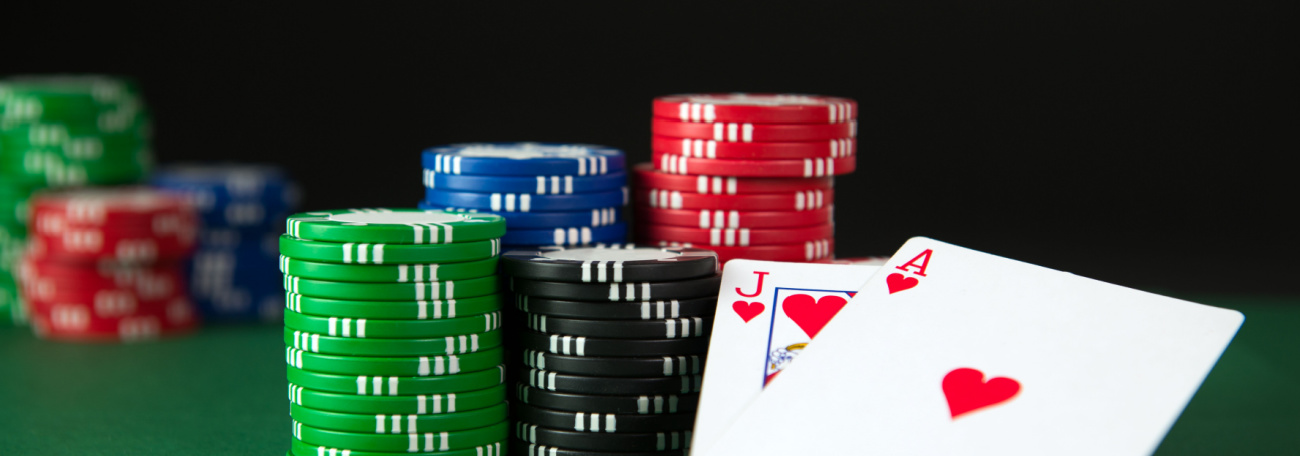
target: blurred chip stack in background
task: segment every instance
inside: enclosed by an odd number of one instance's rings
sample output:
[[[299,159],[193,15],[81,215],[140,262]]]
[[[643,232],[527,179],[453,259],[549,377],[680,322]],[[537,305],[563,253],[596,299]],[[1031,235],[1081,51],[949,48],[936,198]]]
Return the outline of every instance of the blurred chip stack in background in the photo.
[[[483,212],[501,215],[506,219],[508,231],[502,241],[506,249],[546,246],[575,246],[626,243],[627,229],[622,213],[628,199],[623,151],[607,147],[579,144],[508,143],[478,143],[435,147],[423,153],[425,196],[420,208],[468,212]]]
[[[31,200],[30,244],[22,261],[22,291],[36,336],[48,339],[79,341],[128,341],[153,338],[184,332],[197,326],[193,306],[187,297],[183,267],[194,247],[198,224],[194,210],[181,198],[142,187],[104,187],[42,192]]]
[[[815,261],[834,257],[833,176],[847,174],[855,170],[856,103],[850,99],[805,95],[753,94],[706,94],[657,97],[653,102],[653,163],[636,166],[634,199],[638,224],[637,239],[641,243],[662,246],[692,246],[716,251],[721,262],[736,258],[778,261]]]
[[[165,191],[184,195],[196,209],[202,223],[197,249],[188,268],[191,296],[206,321],[243,320],[281,321],[284,297],[278,266],[278,240],[288,215],[297,209],[300,191],[281,169],[268,166],[224,164],[220,165],[179,165],[164,167],[151,178],[152,185]]]
[[[16,262],[21,253],[27,233],[27,199],[40,188],[82,185],[108,185],[138,183],[144,178],[152,163],[149,116],[138,88],[130,82],[112,77],[92,75],[61,76],[19,76],[0,80],[0,316],[0,324],[22,318],[22,306],[18,304],[15,283]]]

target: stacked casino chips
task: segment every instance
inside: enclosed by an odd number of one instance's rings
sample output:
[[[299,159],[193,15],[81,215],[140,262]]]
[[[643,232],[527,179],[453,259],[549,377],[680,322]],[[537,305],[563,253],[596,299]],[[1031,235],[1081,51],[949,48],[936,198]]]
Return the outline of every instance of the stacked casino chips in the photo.
[[[287,218],[287,234],[279,239],[286,300],[284,336],[293,427],[292,455],[349,454],[376,455],[392,453],[437,452],[449,455],[500,454],[508,433],[505,377],[500,311],[503,299],[496,269],[505,219],[491,214],[460,214],[410,209],[356,209],[300,213]]]
[[[508,275],[524,327],[514,333],[521,366],[512,371],[517,375],[513,454],[590,456],[604,452],[674,454],[687,454],[719,285],[716,254],[706,250],[687,248],[586,248],[504,252],[502,271]]]
[[[653,140],[653,164],[637,165],[635,196],[639,243],[692,246],[714,250],[723,262],[735,258],[781,261],[811,261],[833,256],[833,176],[851,173],[855,167],[856,103],[849,99],[798,95],[717,94],[668,96],[654,99]]]
[[[42,193],[31,201],[31,242],[23,262],[23,293],[36,335],[47,339],[122,341],[151,338],[183,332],[197,326],[193,306],[188,299],[182,268],[194,246],[198,222],[194,211],[183,199],[145,188],[120,187],[67,190]]]
[[[502,241],[507,249],[547,246],[572,246],[626,242],[627,231],[621,212],[627,201],[625,161],[622,151],[606,147],[576,144],[492,143],[488,144],[461,144],[431,148],[423,153],[425,198],[420,207],[458,211],[494,213],[505,216],[509,229]]]
[[[265,166],[228,164],[224,165],[179,165],[166,167],[151,178],[154,187],[185,195],[196,208],[203,223],[198,247],[188,268],[191,297],[206,320],[247,320],[280,321],[284,295],[276,275],[278,254],[277,241],[286,216],[297,207],[299,191],[280,169]]]
[[[120,184],[139,182],[151,162],[148,121],[143,102],[136,88],[126,81],[102,76],[25,76],[0,79],[0,323],[23,320],[24,315],[16,280],[17,264],[26,241],[27,201],[33,191],[47,186]]]

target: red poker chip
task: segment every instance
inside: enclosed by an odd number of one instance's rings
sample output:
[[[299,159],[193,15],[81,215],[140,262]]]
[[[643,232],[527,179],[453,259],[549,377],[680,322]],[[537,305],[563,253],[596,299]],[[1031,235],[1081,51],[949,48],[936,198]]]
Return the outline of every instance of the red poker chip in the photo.
[[[104,260],[111,260],[126,263],[145,263],[181,259],[190,254],[195,246],[195,237],[154,237],[147,235],[124,235],[112,232],[107,232],[94,228],[69,228],[57,235],[48,235],[36,234],[30,237],[30,251],[32,256],[36,258],[77,262]]]
[[[728,94],[688,94],[664,96],[653,99],[654,116],[688,122],[742,122],[765,123],[834,123],[854,119],[857,115],[857,104],[853,99],[812,95],[790,94],[759,94],[732,93]]]
[[[697,158],[720,159],[791,159],[814,158],[837,158],[855,155],[856,150],[855,145],[856,141],[852,138],[845,138],[822,141],[796,142],[726,142],[709,139],[695,139],[654,136],[652,140],[652,151],[660,153],[679,155]]]
[[[652,155],[656,170],[673,174],[694,175],[709,175],[743,177],[797,177],[812,178],[848,174],[856,169],[856,156],[836,158],[813,158],[793,160],[731,160],[694,158],[656,152]]]
[[[193,209],[183,197],[144,187],[98,187],[41,192],[31,200],[31,216],[36,233],[58,233],[65,227],[95,227],[132,233],[142,232],[169,233],[195,227],[197,219]]]
[[[856,137],[856,120],[831,124],[766,124],[725,122],[709,123],[698,123],[684,122],[655,118],[652,122],[652,132],[656,135],[677,138],[709,139],[717,141],[734,142],[783,142],[820,141]]]
[[[768,229],[733,228],[718,228],[704,229],[648,224],[643,224],[638,227],[639,233],[650,238],[694,244],[703,248],[715,246],[742,247],[765,245],[776,245],[830,238],[834,235],[834,226],[830,224],[796,228]]]
[[[666,173],[655,170],[652,163],[641,163],[634,166],[636,184],[643,187],[718,195],[785,193],[813,190],[827,190],[833,188],[834,181],[833,177],[805,178],[742,178],[726,176],[690,176]]]
[[[780,194],[714,195],[702,195],[695,193],[647,188],[636,188],[635,199],[643,203],[637,207],[644,207],[679,210],[684,209],[736,210],[751,211],[809,211],[828,207],[833,203],[834,190],[813,190]]]
[[[829,204],[827,208],[793,212],[718,210],[701,209],[697,210],[683,210],[640,208],[636,213],[637,221],[651,224],[701,228],[785,228],[811,226],[829,223],[833,220],[833,209]]]
[[[29,260],[24,261],[20,276],[23,286],[24,294],[33,299],[48,301],[67,299],[91,302],[98,300],[100,295],[125,294],[134,301],[162,301],[184,295],[186,284],[182,271],[179,267],[157,268],[100,267],[71,268],[47,262],[37,262]]]
[[[150,339],[187,332],[197,327],[198,323],[193,306],[187,300],[179,299],[168,305],[145,310],[125,316],[104,318],[94,316],[91,308],[80,304],[54,304],[42,303],[31,306],[30,321],[36,335],[44,339],[76,341],[129,341]]]
[[[834,239],[825,239],[792,244],[739,247],[701,246],[680,242],[671,241],[642,236],[640,242],[644,244],[666,247],[692,247],[711,250],[718,254],[719,261],[724,263],[732,259],[747,259],[773,261],[782,261],[803,262],[824,259],[833,257]]]

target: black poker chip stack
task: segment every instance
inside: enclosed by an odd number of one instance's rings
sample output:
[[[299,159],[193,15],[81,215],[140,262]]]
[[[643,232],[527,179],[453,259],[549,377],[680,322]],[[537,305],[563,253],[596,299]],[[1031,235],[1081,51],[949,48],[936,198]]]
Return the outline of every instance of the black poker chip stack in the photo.
[[[716,254],[707,250],[686,248],[595,247],[506,252],[502,256],[502,271],[509,276],[516,303],[512,371],[515,375],[513,416],[515,433],[510,452],[519,455],[581,456],[653,454],[660,456],[688,453],[719,284]]]

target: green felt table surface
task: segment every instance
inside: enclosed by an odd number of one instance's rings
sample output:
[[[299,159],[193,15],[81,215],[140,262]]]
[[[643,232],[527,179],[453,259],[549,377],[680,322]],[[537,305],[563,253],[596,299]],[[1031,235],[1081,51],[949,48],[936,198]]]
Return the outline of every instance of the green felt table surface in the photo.
[[[188,336],[145,343],[121,345],[56,343],[34,339],[26,328],[0,328],[0,456],[39,455],[282,455],[288,450],[290,434],[281,326],[212,326]],[[1200,302],[1237,309],[1247,314],[1245,325],[1159,448],[1158,455],[1237,455],[1300,454],[1300,297],[1218,296],[1180,296]]]

